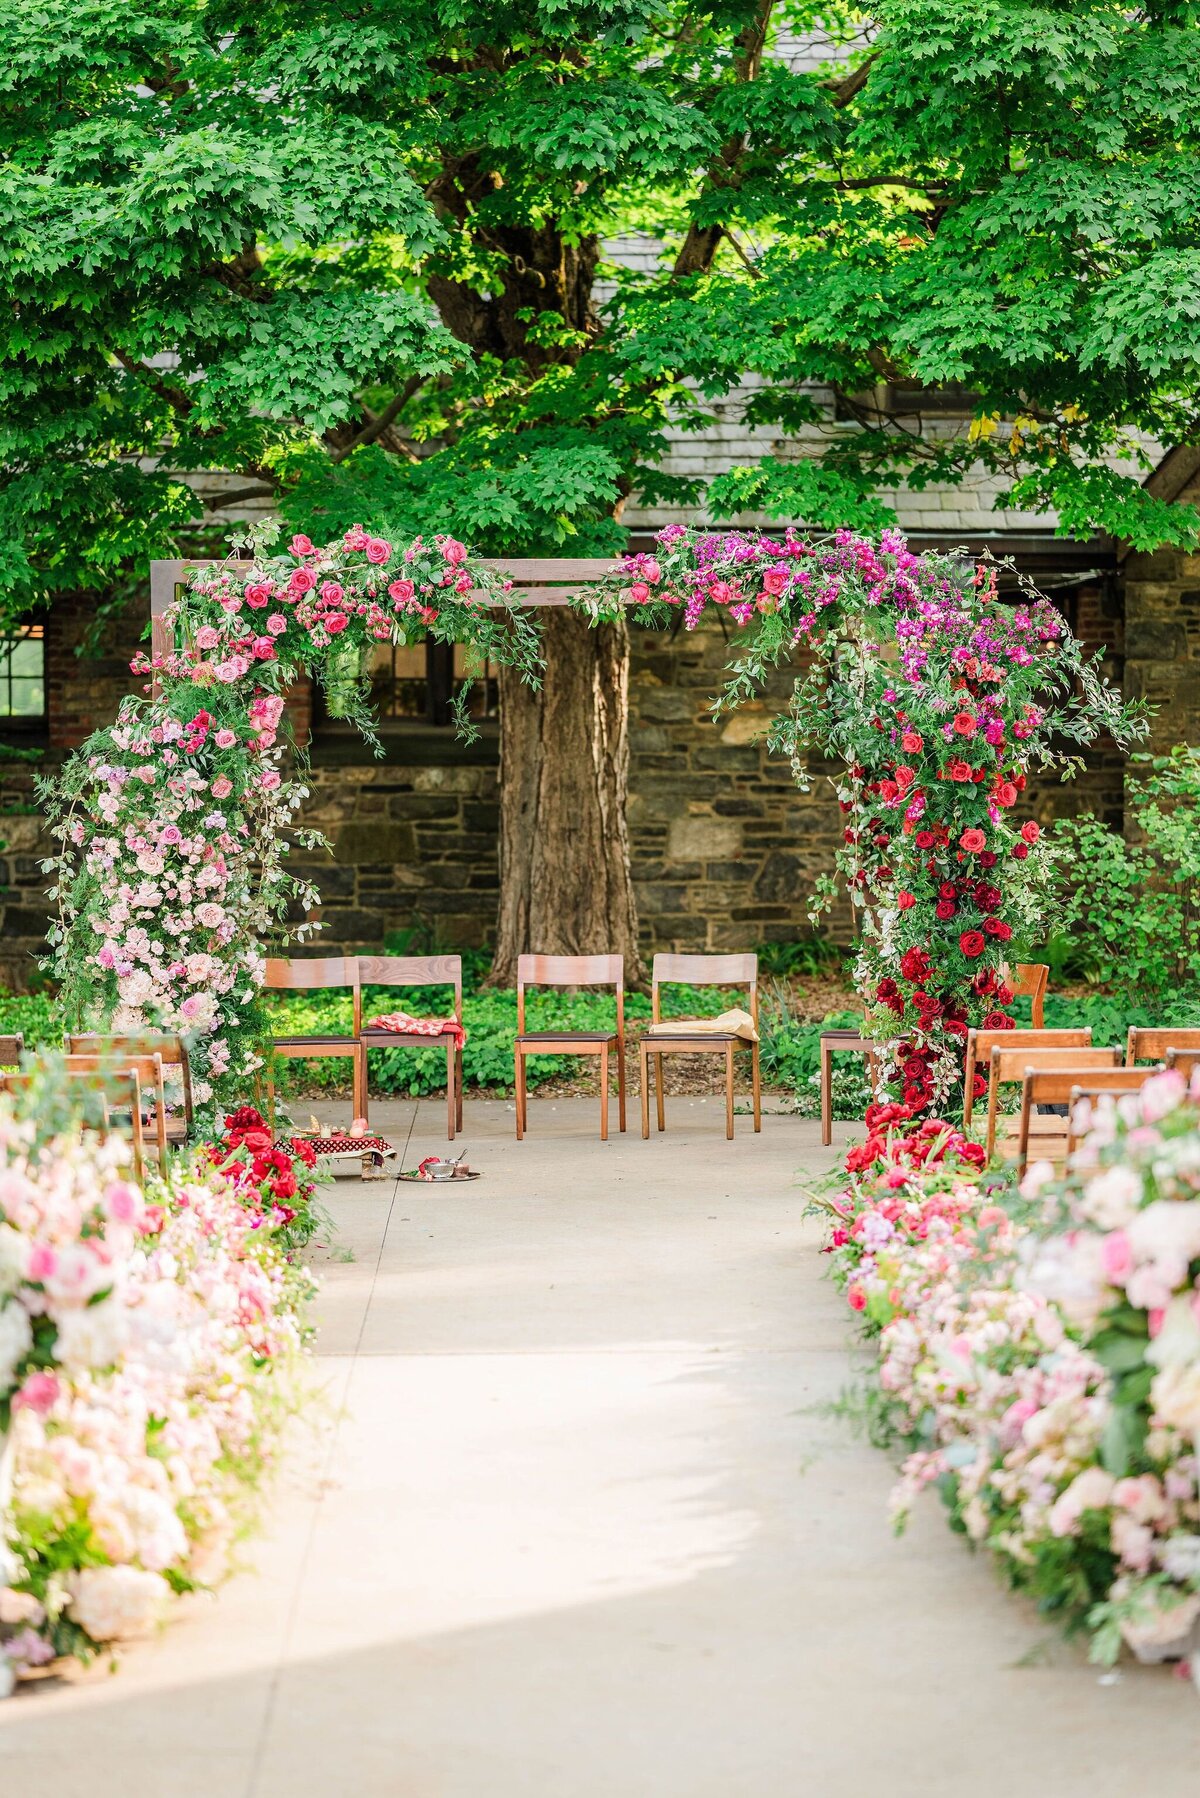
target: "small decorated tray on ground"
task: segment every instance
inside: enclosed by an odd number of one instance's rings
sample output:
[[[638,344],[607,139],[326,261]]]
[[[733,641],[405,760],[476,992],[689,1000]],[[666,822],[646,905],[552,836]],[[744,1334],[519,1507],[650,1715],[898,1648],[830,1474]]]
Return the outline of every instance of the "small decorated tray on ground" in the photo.
[[[311,1117],[311,1129],[295,1133],[314,1149],[318,1156],[337,1162],[368,1161],[374,1170],[381,1170],[385,1159],[394,1157],[397,1151],[390,1141],[380,1135],[368,1133],[364,1121],[356,1119],[349,1132],[324,1127],[317,1118]]]

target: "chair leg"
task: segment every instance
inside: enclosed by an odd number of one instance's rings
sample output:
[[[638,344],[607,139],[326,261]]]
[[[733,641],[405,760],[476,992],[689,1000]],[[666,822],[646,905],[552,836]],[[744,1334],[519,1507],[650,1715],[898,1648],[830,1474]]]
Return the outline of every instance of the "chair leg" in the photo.
[[[650,1057],[643,1044],[640,1049],[639,1060],[642,1129],[642,1138],[648,1141],[650,1132],[649,1094],[650,1070]]]
[[[820,1092],[821,1114],[821,1145],[830,1146],[832,1138],[831,1054],[823,1043],[820,1048]]]
[[[600,1135],[602,1141],[608,1141],[609,1077],[609,1051],[607,1045],[600,1050],[600,1116],[601,1122]]]
[[[617,1054],[618,1100],[619,1132],[626,1133],[626,1074],[624,1048],[624,1044],[619,1042]]]
[[[734,1138],[734,1049],[732,1043],[726,1045],[726,1134],[728,1141]]]
[[[752,1047],[752,1086],[754,1129],[756,1133],[761,1132],[761,1079],[759,1046],[756,1042]]]
[[[355,1060],[355,1082],[358,1089],[354,1104],[355,1117],[360,1118],[365,1122],[369,1121],[368,1068],[366,1047],[361,1045]]]
[[[463,1056],[461,1047],[456,1049],[455,1056],[456,1088],[456,1124],[458,1131],[462,1132],[463,1122],[463,1089],[464,1083]]]
[[[518,1141],[524,1138],[526,1122],[525,1113],[526,1091],[525,1068],[525,1059],[519,1048],[515,1051],[515,1090],[516,1112],[516,1133]]]
[[[446,1056],[447,1066],[447,1121],[448,1141],[453,1142],[455,1137],[456,1107],[456,1078],[454,1045],[450,1044],[447,1048]]]
[[[657,1127],[660,1132],[665,1131],[664,1089],[663,1076],[663,1056],[660,1051],[654,1054],[655,1068],[655,1078],[657,1121]]]

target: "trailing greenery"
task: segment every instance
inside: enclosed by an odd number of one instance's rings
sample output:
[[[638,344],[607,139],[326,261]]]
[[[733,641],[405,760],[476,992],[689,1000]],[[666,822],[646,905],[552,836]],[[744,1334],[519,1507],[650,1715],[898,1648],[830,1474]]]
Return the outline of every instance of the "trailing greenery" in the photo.
[[[716,11],[681,0],[537,0],[465,9],[454,0],[367,0],[346,13],[289,0],[2,0],[0,279],[0,593],[8,610],[81,587],[105,598],[201,517],[191,472],[226,468],[240,497],[262,497],[323,538],[363,518],[398,538],[441,526],[492,552],[615,549],[619,503],[634,489],[654,504],[696,501],[702,484],[663,471],[669,424],[697,429],[754,374],[745,420],[803,448],[724,473],[708,487],[707,508],[877,531],[892,515],[880,492],[991,474],[1017,505],[1056,511],[1067,535],[1106,531],[1140,545],[1195,542],[1197,513],[1145,490],[1146,443],[1191,440],[1196,383],[1196,5],[1113,6],[1102,0],[880,0],[876,7],[742,0]],[[970,417],[933,432],[918,427],[927,388],[957,383]],[[661,250],[649,266],[613,267],[604,245],[631,231]]]

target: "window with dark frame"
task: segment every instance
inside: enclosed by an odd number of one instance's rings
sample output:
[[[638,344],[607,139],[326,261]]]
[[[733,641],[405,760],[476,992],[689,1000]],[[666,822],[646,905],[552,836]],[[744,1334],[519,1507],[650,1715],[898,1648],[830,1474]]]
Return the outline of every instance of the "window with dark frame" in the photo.
[[[470,679],[468,714],[478,723],[498,717],[499,697],[499,672],[497,664],[487,661],[474,675],[468,674],[473,662],[465,646],[428,641],[413,645],[396,645],[384,641],[374,646],[369,669],[370,703],[382,727],[412,725],[447,727],[453,725],[452,702]],[[318,721],[323,732],[344,729],[344,721],[321,714]]]
[[[36,735],[44,731],[47,717],[44,625],[40,623],[18,624],[0,632],[0,734]]]

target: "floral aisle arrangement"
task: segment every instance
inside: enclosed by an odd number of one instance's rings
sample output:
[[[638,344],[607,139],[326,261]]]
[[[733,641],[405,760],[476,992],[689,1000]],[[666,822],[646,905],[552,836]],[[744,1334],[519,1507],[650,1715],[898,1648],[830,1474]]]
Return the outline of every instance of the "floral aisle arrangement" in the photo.
[[[254,1519],[256,1495],[294,1401],[312,1278],[285,1255],[278,1225],[246,1204],[237,1183],[199,1156],[191,1164],[182,1155],[142,1190],[131,1180],[118,1139],[38,1134],[34,1121],[0,1109],[0,1593],[0,1696],[18,1674],[68,1654],[84,1658],[149,1629],[168,1612],[174,1596],[219,1582],[236,1541]]]
[[[259,1003],[265,941],[289,934],[289,916],[308,913],[319,897],[309,883],[290,874],[287,857],[294,841],[311,847],[324,839],[294,827],[304,797],[303,759],[286,754],[285,692],[304,673],[325,681],[331,704],[371,733],[360,678],[371,644],[422,639],[460,641],[537,679],[537,634],[528,617],[509,604],[505,586],[452,538],[418,539],[403,550],[356,527],[340,542],[320,547],[297,535],[285,553],[268,553],[270,538],[253,537],[251,557],[198,570],[166,619],[177,645],[168,653],[139,656],[132,667],[148,684],[123,702],[115,725],[95,733],[41,792],[62,854],[47,866],[56,876],[50,961],[68,1016],[85,1025],[124,1032],[151,1028],[183,1033],[191,1045],[195,1102],[210,1119],[244,1093],[266,1031]]]
[[[1200,1085],[1189,1095],[1181,1077],[1168,1071],[1101,1109],[1081,1156],[1064,1178],[1038,1163],[1018,1189],[1011,1175],[985,1172],[952,1127],[925,1124],[916,1136],[876,1128],[871,1155],[861,1151],[833,1205],[829,1251],[836,1280],[873,1340],[878,1359],[869,1408],[875,1435],[906,1453],[893,1505],[899,1523],[924,1487],[937,1486],[955,1527],[994,1555],[1008,1579],[1069,1628],[1087,1628],[1095,1660],[1112,1662],[1123,1638],[1145,1660],[1183,1651],[1200,1616]]]
[[[838,867],[860,921],[856,981],[867,1006],[867,1032],[891,1045],[888,1087],[913,1115],[942,1105],[961,1077],[962,1044],[969,1027],[1005,1028],[1013,995],[1002,974],[1009,942],[1038,929],[1049,874],[1046,844],[1024,798],[1030,772],[1057,769],[1067,777],[1078,763],[1060,744],[1092,742],[1103,730],[1125,745],[1145,733],[1142,718],[1107,685],[1052,604],[1025,583],[1015,604],[999,598],[997,566],[950,553],[912,553],[899,533],[886,530],[877,543],[840,530],[832,540],[809,541],[789,531],[782,539],[671,526],[658,535],[656,553],[633,555],[591,608],[597,617],[629,602],[653,623],[681,614],[689,630],[711,609],[750,629],[721,705],[734,706],[754,694],[768,668],[799,655],[805,665],[788,715],[773,726],[772,744],[789,751],[800,785],[807,786],[803,754],[812,749],[841,764],[835,784],[845,823]],[[833,883],[818,889],[817,910],[832,900]]]
[[[247,1104],[225,1117],[222,1139],[204,1145],[204,1152],[255,1219],[278,1232],[281,1241],[289,1251],[304,1247],[315,1235],[323,1220],[316,1201],[316,1177],[317,1155],[312,1145],[300,1137],[277,1136],[261,1113]]]

